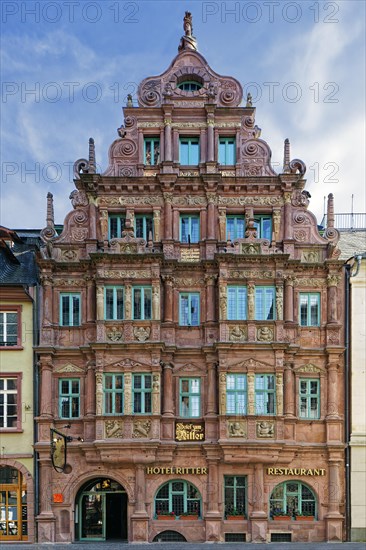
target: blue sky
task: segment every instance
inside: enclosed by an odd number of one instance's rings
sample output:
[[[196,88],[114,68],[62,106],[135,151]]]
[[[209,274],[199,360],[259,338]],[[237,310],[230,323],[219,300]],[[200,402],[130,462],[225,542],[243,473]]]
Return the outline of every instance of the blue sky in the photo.
[[[123,108],[128,93],[135,94],[138,84],[143,78],[163,72],[175,56],[181,35],[184,10],[193,13],[193,33],[197,37],[199,50],[217,73],[234,76],[241,82],[245,93],[251,91],[256,109],[256,123],[262,130],[262,138],[270,144],[275,171],[281,171],[284,138],[290,138],[292,158],[301,158],[307,166],[307,188],[312,196],[310,208],[321,222],[324,208],[324,196],[334,192],[336,212],[350,212],[354,194],[354,212],[366,212],[365,195],[365,4],[362,0],[312,1],[175,1],[61,0],[25,1],[3,0],[1,7],[2,46],[1,63],[2,92],[1,111],[1,199],[0,224],[20,228],[45,226],[46,195],[49,190],[54,194],[56,223],[62,223],[71,206],[68,197],[73,188],[72,167],[75,160],[87,155],[89,137],[94,137],[98,164],[103,172],[106,168],[108,147],[117,136],[116,130],[123,122]]]

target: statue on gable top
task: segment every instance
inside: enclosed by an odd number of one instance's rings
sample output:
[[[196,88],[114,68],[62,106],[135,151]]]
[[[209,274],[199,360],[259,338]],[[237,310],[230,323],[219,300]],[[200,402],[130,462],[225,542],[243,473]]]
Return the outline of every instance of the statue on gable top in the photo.
[[[184,18],[183,25],[185,35],[181,39],[180,43],[178,47],[178,51],[180,52],[183,50],[190,50],[197,51],[197,42],[196,38],[192,34],[193,30],[192,23],[192,14],[186,10]]]

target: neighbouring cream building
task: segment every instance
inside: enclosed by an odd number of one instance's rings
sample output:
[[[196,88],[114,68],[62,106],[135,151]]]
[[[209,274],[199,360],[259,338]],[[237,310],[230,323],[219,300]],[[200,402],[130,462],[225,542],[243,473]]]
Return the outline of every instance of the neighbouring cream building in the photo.
[[[42,293],[40,342],[38,347],[40,388],[36,446],[40,471],[40,506],[36,517],[39,543],[114,540],[135,542],[172,541],[204,542],[337,541],[344,540],[345,500],[344,467],[344,271],[337,244],[340,235],[334,227],[333,196],[328,197],[328,226],[320,236],[315,216],[310,212],[303,161],[291,158],[289,141],[285,139],[283,168],[279,174],[272,169],[270,147],[261,137],[250,95],[242,103],[243,89],[235,77],[217,75],[197,49],[191,16],[187,11],[178,53],[164,73],[143,79],[137,91],[137,107],[129,96],[124,112],[124,122],[109,150],[109,165],[103,174],[96,173],[94,140],[90,139],[88,158],[75,162],[75,189],[70,196],[72,206],[59,236],[54,229],[52,197],[48,197],[47,227],[41,233],[45,244],[39,264]]]
[[[34,410],[33,401],[35,368],[33,346],[36,342],[34,321],[37,311],[37,270],[35,258],[36,248],[36,239],[23,239],[17,233],[0,226],[0,453],[0,542],[21,541],[35,542],[34,517],[35,513],[34,440]]]

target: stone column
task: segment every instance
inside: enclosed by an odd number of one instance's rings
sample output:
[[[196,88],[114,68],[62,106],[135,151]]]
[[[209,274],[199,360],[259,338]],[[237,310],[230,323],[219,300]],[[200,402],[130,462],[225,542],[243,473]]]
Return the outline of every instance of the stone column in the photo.
[[[41,487],[39,503],[40,507],[40,515],[53,515],[52,512],[51,500],[52,498],[52,466],[51,459],[42,457],[40,460],[40,489]]]
[[[283,286],[281,283],[280,285],[276,285],[276,319],[279,320],[283,320]]]
[[[96,307],[97,311],[96,312],[96,316],[97,320],[103,320],[104,318],[104,287],[102,286],[98,286],[96,290],[96,295],[97,293],[96,300]]]
[[[285,389],[284,400],[285,405],[284,409],[284,413],[286,417],[295,417],[295,402],[294,395],[295,397],[294,384],[294,376],[291,362],[285,363],[284,380]]]
[[[94,295],[95,297],[94,291],[95,293],[94,286],[94,281],[92,276],[86,276],[87,291],[86,318],[87,322],[89,323],[94,321],[95,317],[95,313],[94,308],[95,302]]]
[[[218,469],[218,464],[219,460],[208,459],[208,486],[207,491],[208,495],[208,513],[218,513],[219,488]]]
[[[53,298],[52,294],[53,286],[52,277],[47,275],[41,275],[41,283],[43,286],[43,326],[49,326],[54,322],[52,312],[52,298]]]
[[[200,162],[201,164],[205,162],[206,162],[206,157],[205,159],[206,153],[207,137],[207,133],[206,129],[201,129],[200,134]]]
[[[165,127],[165,143],[164,160],[170,162],[172,161],[172,138],[171,123],[171,119],[167,117],[164,121]]]
[[[212,240],[216,238],[215,231],[215,204],[216,194],[211,192],[207,194],[208,205],[207,210],[207,239],[211,239]]]
[[[294,322],[294,285],[295,279],[292,275],[288,275],[285,279],[285,322]]]
[[[160,229],[161,215],[160,210],[154,210],[153,214],[153,218],[154,240],[155,242],[159,242],[161,238],[160,233]]]
[[[215,285],[216,275],[205,275],[206,287],[206,322],[215,322]]]
[[[95,368],[94,364],[89,364],[87,368],[86,389],[86,416],[91,416],[95,415],[96,410],[96,387],[95,372]]]
[[[163,416],[174,416],[173,401],[173,377],[172,372],[173,368],[171,364],[165,363],[163,366]]]
[[[214,160],[214,121],[212,120],[208,120],[207,133],[207,162],[213,162]]]
[[[164,192],[163,194],[165,203],[165,209],[164,213],[165,217],[165,236],[164,234],[165,239],[170,240],[172,239],[172,209],[173,193]]]
[[[254,320],[255,316],[255,287],[254,283],[248,282],[247,287],[247,291],[248,311],[248,320]]]
[[[146,483],[145,478],[145,470],[143,465],[136,465],[135,478],[135,492],[136,496],[135,505],[135,514],[146,514],[145,503],[145,487]]]
[[[40,362],[41,378],[41,392],[40,415],[42,417],[51,418],[53,417],[52,404],[52,397],[53,393],[52,388],[52,365],[51,358],[42,358]]]
[[[173,240],[177,241],[181,240],[179,238],[179,209],[175,207],[173,207],[173,230],[172,228],[173,234]]]
[[[179,153],[179,132],[177,129],[173,129],[173,152],[172,156],[173,162],[178,163],[180,162]]]
[[[220,208],[219,211],[219,240],[222,241],[226,241],[226,209]]]
[[[161,400],[160,389],[161,386],[160,381],[160,373],[158,372],[153,372],[152,374],[153,378],[152,391],[152,414],[160,415],[160,404]]]
[[[339,507],[341,498],[340,491],[339,468],[339,461],[330,459],[329,462],[329,482],[328,489],[329,495],[328,510],[328,514],[339,514]]]
[[[132,374],[129,372],[124,374],[124,414],[127,415],[132,414]]]
[[[173,278],[169,275],[163,277],[164,283],[164,322],[173,322]]]
[[[219,376],[219,414],[222,415],[226,415],[226,391],[227,373],[225,372],[221,372]]]
[[[291,215],[292,211],[291,200],[291,193],[287,192],[284,195],[285,204],[284,207],[284,240],[291,240],[292,238],[292,224]]]
[[[160,162],[163,162],[165,159],[165,129],[161,128],[160,135]]]
[[[139,148],[138,163],[140,164],[144,164],[145,159],[144,156],[144,139],[143,132],[141,128],[138,128],[138,144]]]
[[[127,320],[131,320],[132,318],[132,289],[131,284],[127,283],[125,285],[125,297],[124,295],[125,301],[125,319]]]
[[[281,211],[278,209],[274,209],[273,212],[273,241],[275,242],[279,241],[280,224],[281,218]]]
[[[159,282],[154,282],[152,288],[152,319],[155,320],[160,320],[160,286]]]
[[[340,277],[333,275],[328,275],[327,278],[328,293],[327,294],[327,323],[337,323],[338,319],[337,308],[337,287],[340,281]]]
[[[216,377],[217,377],[216,370],[216,363],[210,362],[207,366],[208,373],[207,384],[208,382],[207,401],[207,416],[215,416],[217,413],[216,394],[217,396]]]
[[[219,319],[222,320],[227,320],[227,286],[226,282],[220,281],[219,284]]]
[[[338,364],[331,361],[328,365],[328,381],[327,410],[327,418],[331,418],[335,419],[339,418],[338,409]]]
[[[256,463],[254,467],[254,474],[253,497],[252,496],[253,503],[253,511],[255,515],[257,513],[264,514],[264,484],[263,465],[260,463]]]
[[[277,416],[282,416],[283,414],[283,373],[282,372],[276,374],[276,412]]]
[[[96,411],[96,415],[99,416],[103,415],[103,373],[101,369],[100,371],[98,366],[98,371],[96,372],[95,379],[95,389]]]
[[[248,373],[247,376],[247,388],[248,410],[248,415],[254,415],[255,413],[255,377],[254,373]]]

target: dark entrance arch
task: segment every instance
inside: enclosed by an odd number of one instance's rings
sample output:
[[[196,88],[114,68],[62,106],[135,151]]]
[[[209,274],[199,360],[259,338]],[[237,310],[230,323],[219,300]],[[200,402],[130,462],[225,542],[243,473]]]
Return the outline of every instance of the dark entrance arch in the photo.
[[[83,485],[78,492],[76,499],[76,539],[84,541],[98,541],[113,540],[127,541],[127,508],[128,500],[126,492],[122,486],[117,482],[109,478],[94,478]]]

